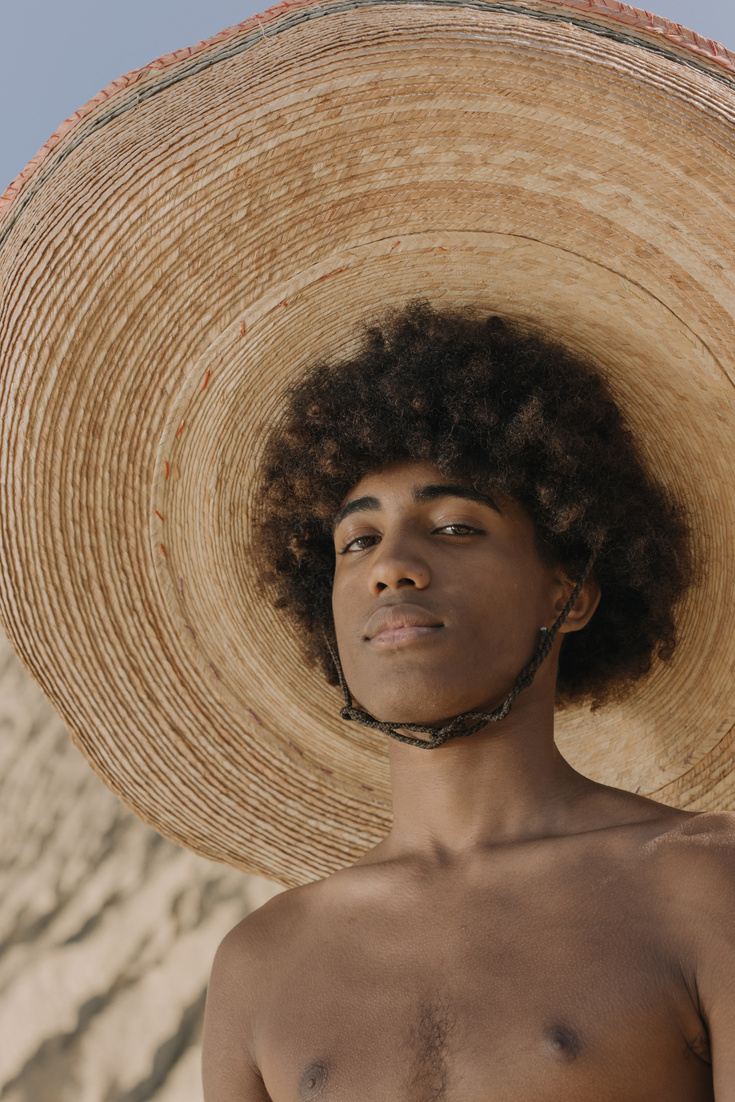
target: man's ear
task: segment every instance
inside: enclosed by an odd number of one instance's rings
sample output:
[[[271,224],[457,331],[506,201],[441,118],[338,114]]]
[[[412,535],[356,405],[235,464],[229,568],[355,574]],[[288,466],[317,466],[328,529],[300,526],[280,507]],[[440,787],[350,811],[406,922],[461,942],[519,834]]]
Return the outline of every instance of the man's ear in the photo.
[[[601,591],[598,583],[593,577],[589,577],[582,588],[573,606],[559,630],[559,634],[576,631],[585,627],[592,617],[600,601]],[[557,602],[556,609],[556,615],[560,614],[573,591],[576,583],[566,579],[563,595]]]

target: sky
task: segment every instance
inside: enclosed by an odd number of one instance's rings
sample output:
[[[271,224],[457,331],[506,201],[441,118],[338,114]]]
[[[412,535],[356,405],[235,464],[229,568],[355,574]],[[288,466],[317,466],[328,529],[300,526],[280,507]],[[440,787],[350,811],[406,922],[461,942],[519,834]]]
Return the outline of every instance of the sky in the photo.
[[[198,42],[265,9],[269,2],[255,3],[246,0],[93,0],[0,0],[0,194],[55,130],[72,113],[116,77],[149,62],[162,54]],[[655,11],[735,50],[735,3],[731,0],[656,0]]]

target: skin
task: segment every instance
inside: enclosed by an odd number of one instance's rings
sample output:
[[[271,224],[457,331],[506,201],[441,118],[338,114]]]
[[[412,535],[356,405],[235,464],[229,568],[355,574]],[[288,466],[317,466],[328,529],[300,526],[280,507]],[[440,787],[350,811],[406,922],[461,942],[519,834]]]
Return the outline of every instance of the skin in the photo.
[[[730,814],[688,814],[589,780],[571,769],[553,743],[554,689],[562,636],[587,624],[600,597],[593,580],[587,582],[536,678],[501,722],[430,752],[388,740],[394,812],[391,834],[355,865],[322,881],[281,894],[240,923],[224,940],[215,959],[205,1018],[204,1073],[206,1102],[441,1102],[735,1102],[735,825]],[[368,474],[348,495],[335,534],[334,618],[344,672],[357,703],[383,720],[440,724],[459,712],[497,707],[536,648],[540,626],[551,627],[576,582],[539,558],[532,523],[517,502],[471,500],[430,465],[406,463]]]

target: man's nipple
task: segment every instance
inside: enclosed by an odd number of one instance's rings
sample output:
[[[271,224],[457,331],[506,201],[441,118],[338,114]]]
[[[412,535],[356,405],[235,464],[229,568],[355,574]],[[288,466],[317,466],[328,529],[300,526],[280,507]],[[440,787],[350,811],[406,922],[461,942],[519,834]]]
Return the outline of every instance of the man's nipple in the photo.
[[[551,1026],[544,1031],[544,1041],[547,1052],[561,1062],[571,1062],[579,1056],[581,1048],[581,1044],[578,1034],[568,1026],[557,1024]]]
[[[306,1070],[301,1079],[299,1089],[299,1098],[304,1102],[310,1102],[321,1097],[327,1078],[327,1072],[325,1066],[320,1063],[314,1063]]]

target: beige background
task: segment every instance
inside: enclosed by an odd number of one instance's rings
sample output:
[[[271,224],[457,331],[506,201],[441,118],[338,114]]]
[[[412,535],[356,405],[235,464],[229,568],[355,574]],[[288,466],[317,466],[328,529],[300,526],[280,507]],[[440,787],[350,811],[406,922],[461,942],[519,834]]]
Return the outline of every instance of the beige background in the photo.
[[[228,929],[277,891],[274,885],[206,861],[171,844],[145,826],[111,795],[70,741],[62,723],[18,661],[6,640],[0,635],[0,1099],[4,1102],[202,1102],[199,1067],[201,1022],[207,980],[216,946]]]

